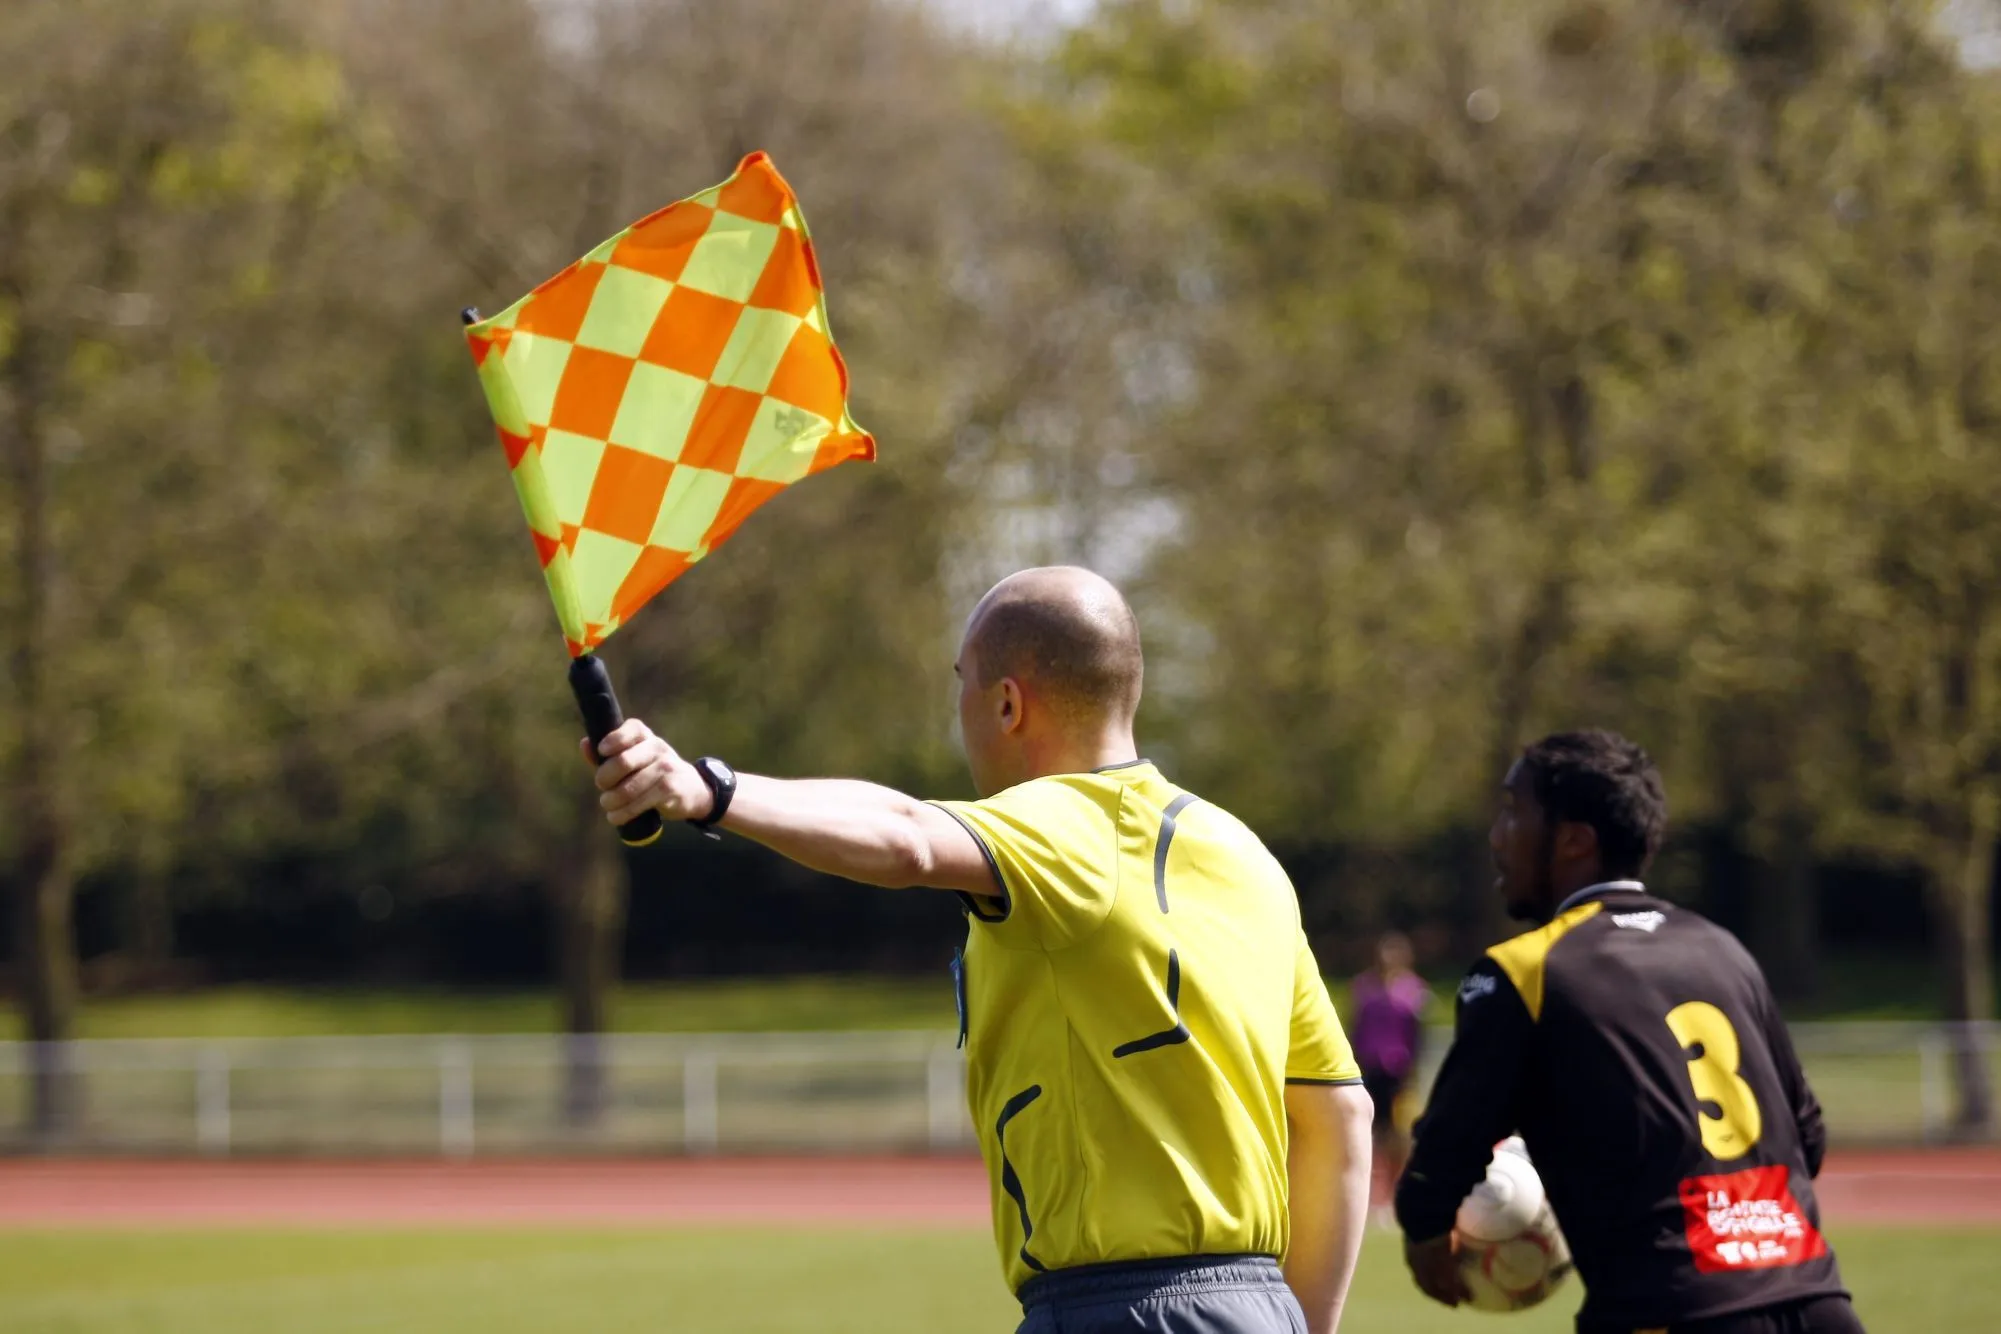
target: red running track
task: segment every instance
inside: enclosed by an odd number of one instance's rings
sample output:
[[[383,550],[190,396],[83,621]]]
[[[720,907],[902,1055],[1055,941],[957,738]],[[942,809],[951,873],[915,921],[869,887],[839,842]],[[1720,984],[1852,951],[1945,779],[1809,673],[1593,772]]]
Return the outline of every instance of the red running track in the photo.
[[[488,1160],[454,1163],[431,1160],[251,1160],[243,1161],[36,1159],[0,1160],[0,1226],[195,1225],[524,1225],[724,1223],[864,1223],[983,1226],[988,1222],[986,1177],[977,1158],[795,1158]]]
[[[1917,1151],[1850,1152],[1831,1155],[1817,1187],[1824,1222],[1837,1228],[1846,1221],[1862,1224],[2001,1226],[2001,1147],[1971,1147]]]
[[[988,1223],[988,1186],[983,1168],[975,1158],[874,1158],[600,1160],[354,1161],[285,1160],[235,1161],[41,1159],[0,1160],[0,1227],[238,1225],[655,1225],[685,1223],[848,1224],[983,1227]],[[1832,1224],[2001,1226],[2001,1149],[1954,1149],[1922,1152],[1855,1152],[1833,1156],[1819,1186],[1824,1216]]]

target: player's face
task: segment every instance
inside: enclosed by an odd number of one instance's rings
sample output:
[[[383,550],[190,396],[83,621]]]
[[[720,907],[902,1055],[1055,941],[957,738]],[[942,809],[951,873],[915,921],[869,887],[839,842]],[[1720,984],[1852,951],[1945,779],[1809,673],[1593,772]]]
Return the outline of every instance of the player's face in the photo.
[[[1527,785],[1518,764],[1511,768],[1504,782],[1500,805],[1490,833],[1490,847],[1496,872],[1495,888],[1502,894],[1508,915],[1518,920],[1541,921],[1549,917],[1550,881],[1545,815]]]

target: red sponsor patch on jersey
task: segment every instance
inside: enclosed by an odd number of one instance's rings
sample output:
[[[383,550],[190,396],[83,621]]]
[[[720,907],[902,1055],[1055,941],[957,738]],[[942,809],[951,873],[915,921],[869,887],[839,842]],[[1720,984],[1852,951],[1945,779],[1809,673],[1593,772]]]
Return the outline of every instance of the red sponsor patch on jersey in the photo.
[[[1685,1210],[1687,1239],[1699,1273],[1794,1266],[1827,1254],[1825,1242],[1790,1192],[1788,1168],[1780,1165],[1752,1168],[1730,1174],[1699,1176],[1682,1181],[1679,1194]]]

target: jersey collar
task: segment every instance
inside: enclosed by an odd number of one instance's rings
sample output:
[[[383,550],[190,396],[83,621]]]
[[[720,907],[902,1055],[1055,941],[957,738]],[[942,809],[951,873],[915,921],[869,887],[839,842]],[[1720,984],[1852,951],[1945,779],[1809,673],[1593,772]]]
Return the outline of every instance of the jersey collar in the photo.
[[[1555,915],[1559,916],[1573,908],[1589,900],[1606,894],[1628,892],[1645,893],[1645,885],[1638,880],[1616,880],[1591,885],[1581,889],[1569,896],[1558,905]]]

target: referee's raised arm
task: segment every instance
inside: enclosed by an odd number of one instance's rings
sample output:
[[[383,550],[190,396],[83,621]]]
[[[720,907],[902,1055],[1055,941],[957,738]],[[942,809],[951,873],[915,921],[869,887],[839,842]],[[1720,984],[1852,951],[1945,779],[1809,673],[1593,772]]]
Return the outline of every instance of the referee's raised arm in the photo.
[[[720,779],[700,760],[690,763],[638,719],[628,719],[593,752],[587,737],[583,743],[586,759],[601,755],[596,779],[608,820],[619,826],[652,809],[665,818],[725,829],[756,841],[811,869],[885,888],[929,887],[978,894],[997,892],[991,866],[978,843],[962,824],[938,808],[890,788],[856,780],[832,779],[787,780],[732,772]]]

